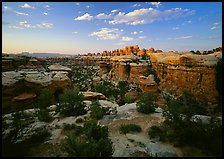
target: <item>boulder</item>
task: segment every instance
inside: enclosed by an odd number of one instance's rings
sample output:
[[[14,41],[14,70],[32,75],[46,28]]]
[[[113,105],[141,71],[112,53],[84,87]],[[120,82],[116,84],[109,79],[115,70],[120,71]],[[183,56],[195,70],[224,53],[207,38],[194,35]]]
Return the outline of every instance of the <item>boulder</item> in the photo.
[[[81,92],[84,96],[84,100],[90,100],[90,101],[98,99],[101,100],[105,100],[106,98],[102,93],[94,92]]]

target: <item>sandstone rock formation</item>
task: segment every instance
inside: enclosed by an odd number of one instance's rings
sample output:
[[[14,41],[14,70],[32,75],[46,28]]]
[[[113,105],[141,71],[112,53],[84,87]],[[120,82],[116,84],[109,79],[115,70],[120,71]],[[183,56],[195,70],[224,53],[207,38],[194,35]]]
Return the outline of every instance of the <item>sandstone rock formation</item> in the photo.
[[[95,99],[101,100],[105,100],[106,98],[102,93],[94,92],[81,92],[84,96],[84,100],[97,100]]]
[[[2,91],[3,103],[2,105],[3,111],[10,111],[14,109],[26,107],[32,107],[33,103],[36,98],[40,93],[40,92],[43,88],[47,88],[51,90],[53,94],[58,90],[62,90],[72,88],[72,83],[71,81],[65,73],[61,71],[57,72],[49,72],[27,71],[20,71],[16,72],[14,71],[11,71],[7,72],[3,72],[2,75]]]
[[[152,64],[153,68],[155,69],[160,80],[160,90],[166,91],[170,93],[175,93],[173,94],[180,95],[184,93],[182,92],[187,92],[191,94],[199,100],[213,103],[217,103],[218,94],[217,89],[217,78],[216,80],[217,72],[217,64],[219,60],[217,57],[213,56],[206,55],[184,54],[183,55],[176,53],[157,53],[155,54],[151,54],[150,57]]]

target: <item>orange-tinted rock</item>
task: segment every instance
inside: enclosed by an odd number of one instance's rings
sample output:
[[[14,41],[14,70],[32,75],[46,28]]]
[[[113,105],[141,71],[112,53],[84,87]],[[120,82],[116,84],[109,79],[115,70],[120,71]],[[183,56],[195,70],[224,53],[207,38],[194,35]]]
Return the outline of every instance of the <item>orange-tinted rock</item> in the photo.
[[[138,57],[139,56],[146,54],[146,50],[144,48],[138,52],[137,53]]]
[[[148,69],[148,64],[144,64],[130,63],[130,79],[128,80],[132,81],[137,82],[140,76],[143,76],[147,73]]]
[[[218,62],[218,58],[213,56],[203,55],[185,54],[181,55],[176,53],[160,53],[156,54],[151,54],[150,57],[152,64],[153,68],[156,70],[158,78],[160,79],[160,90],[165,90],[170,93],[174,94],[178,96],[186,92],[190,93],[197,99],[201,101],[205,101],[213,103],[217,103],[218,96],[217,85],[216,73],[217,73],[216,67]]]
[[[105,62],[100,62],[99,65],[100,66],[100,70],[98,71],[100,71],[100,75],[102,75],[109,72],[109,64]]]
[[[154,48],[151,48],[147,50],[146,53],[147,55],[151,55],[150,54],[155,52]]]
[[[154,92],[154,93],[158,92],[158,87],[156,82],[148,78],[140,78],[137,82],[137,84],[139,84],[142,91],[145,92]]]
[[[34,93],[22,93],[24,94],[20,94],[20,95],[13,98],[13,100],[18,101],[23,101],[28,99],[32,99],[36,97],[36,94]]]
[[[139,92],[133,91],[129,92],[128,91],[125,95],[125,97],[129,97],[134,100],[135,100],[135,101],[139,99],[140,95]]]

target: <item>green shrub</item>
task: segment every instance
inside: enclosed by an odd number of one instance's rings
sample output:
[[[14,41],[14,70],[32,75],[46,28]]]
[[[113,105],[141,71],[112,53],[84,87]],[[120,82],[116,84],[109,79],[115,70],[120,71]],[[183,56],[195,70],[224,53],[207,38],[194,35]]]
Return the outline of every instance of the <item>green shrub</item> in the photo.
[[[67,152],[69,156],[76,157],[111,157],[113,153],[112,143],[110,139],[108,137],[108,128],[97,125],[96,122],[92,121],[87,121],[89,122],[85,123],[83,128],[79,127],[75,128],[75,132],[69,134],[68,136],[62,144],[62,146],[63,150]]]
[[[149,58],[148,55],[144,54],[141,56],[142,60],[147,60]]]
[[[78,118],[76,121],[76,123],[82,123],[83,121],[83,119],[82,118]]]
[[[63,130],[71,130],[76,128],[76,125],[74,124],[63,124]]]
[[[149,92],[143,92],[140,96],[140,100],[141,101],[137,102],[137,111],[141,113],[147,114],[155,112],[156,105],[155,102],[156,98],[153,93]]]
[[[130,96],[125,96],[124,98],[124,102],[127,103],[133,103],[135,100]]]
[[[101,93],[105,95],[107,97],[114,96],[116,98],[119,94],[119,90],[115,88],[115,87],[112,83],[107,81],[104,81],[100,84],[95,85],[95,89],[96,91]]]
[[[78,89],[75,89],[71,90],[65,90],[64,93],[59,96],[60,106],[60,113],[65,116],[76,116],[85,114],[88,112],[84,109],[85,107],[83,100],[84,98],[82,94],[79,94],[79,90]]]
[[[91,105],[90,111],[91,110],[90,116],[94,119],[98,119],[97,120],[104,118],[103,117],[106,113],[106,109],[102,107],[95,105]]]
[[[133,124],[124,125],[122,124],[119,129],[121,132],[125,134],[131,132],[141,132],[142,129],[141,128],[139,125]]]
[[[91,138],[95,140],[99,140],[101,138],[105,139],[108,138],[108,127],[105,126],[101,127],[100,125],[97,125],[95,120],[89,120],[91,121],[87,121],[84,125],[84,134],[89,138]]]
[[[51,91],[47,89],[42,89],[44,90],[41,90],[40,96],[38,98],[37,104],[36,104],[38,108],[43,109],[45,109],[51,105],[52,101],[53,95]]]
[[[164,111],[163,115],[165,119],[164,123],[158,128],[151,128],[149,131],[149,135],[152,137],[159,137],[163,141],[168,141],[173,143],[177,146],[191,146],[202,150],[206,155],[211,156],[221,156],[222,152],[222,126],[220,122],[215,117],[211,119],[210,124],[204,124],[198,120],[197,122],[190,120],[192,116],[196,113],[203,113],[204,109],[200,108],[203,107],[196,101],[194,99],[190,94],[185,94],[177,100],[170,99],[167,103],[168,103],[168,110]],[[192,108],[196,106],[198,108]],[[183,119],[183,115],[185,116]]]
[[[152,104],[138,103],[137,104],[137,110],[138,112],[146,114],[153,113],[155,112],[155,107],[153,103]]]
[[[127,93],[129,89],[129,85],[127,81],[119,81],[117,86],[119,90],[119,94],[122,95],[126,93],[126,91]]]
[[[40,109],[37,114],[37,116],[40,121],[44,121],[47,122],[51,121],[52,117],[50,115],[48,110],[46,109]]]

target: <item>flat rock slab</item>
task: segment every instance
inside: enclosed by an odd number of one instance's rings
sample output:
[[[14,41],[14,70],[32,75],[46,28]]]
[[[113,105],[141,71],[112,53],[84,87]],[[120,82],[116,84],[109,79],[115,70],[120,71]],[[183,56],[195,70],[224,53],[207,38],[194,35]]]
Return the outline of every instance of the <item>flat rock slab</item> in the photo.
[[[13,98],[13,100],[18,101],[23,101],[28,99],[32,99],[36,97],[36,94],[34,93],[22,93],[24,94],[20,94],[20,95]]]

